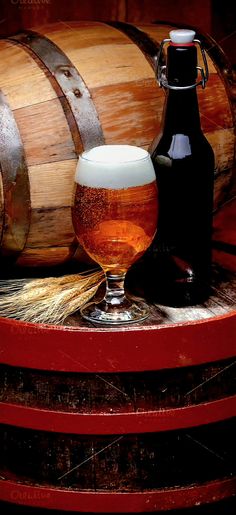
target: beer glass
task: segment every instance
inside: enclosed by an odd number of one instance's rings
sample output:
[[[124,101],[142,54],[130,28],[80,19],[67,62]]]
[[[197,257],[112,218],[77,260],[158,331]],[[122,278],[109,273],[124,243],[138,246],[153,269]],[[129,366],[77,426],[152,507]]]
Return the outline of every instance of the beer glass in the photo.
[[[139,300],[134,300],[125,295],[124,286],[125,275],[130,266],[144,253],[151,243],[155,235],[157,223],[157,188],[155,174],[151,159],[148,152],[138,147],[127,145],[103,145],[92,149],[82,154],[79,159],[76,171],[75,180],[77,184],[75,197],[72,213],[73,224],[78,241],[90,257],[102,267],[106,275],[106,291],[104,299],[98,303],[91,302],[81,308],[81,315],[90,322],[114,325],[137,322],[145,319],[149,313],[148,305]]]

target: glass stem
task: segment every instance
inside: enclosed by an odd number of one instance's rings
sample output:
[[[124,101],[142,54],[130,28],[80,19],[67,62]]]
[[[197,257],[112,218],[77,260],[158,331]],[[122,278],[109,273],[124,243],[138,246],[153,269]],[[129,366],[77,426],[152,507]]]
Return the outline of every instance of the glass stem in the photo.
[[[125,295],[124,287],[125,273],[121,274],[114,274],[116,273],[107,272],[106,275],[106,291],[104,299],[105,302],[114,306],[116,305],[117,306],[122,304],[126,298]]]

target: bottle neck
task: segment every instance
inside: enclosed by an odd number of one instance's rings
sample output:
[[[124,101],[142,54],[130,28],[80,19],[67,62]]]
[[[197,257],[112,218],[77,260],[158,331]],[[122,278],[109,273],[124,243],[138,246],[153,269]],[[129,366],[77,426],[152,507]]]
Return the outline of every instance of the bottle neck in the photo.
[[[196,88],[186,90],[168,90],[164,115],[164,120],[163,133],[170,132],[173,134],[179,133],[184,134],[189,134],[193,132],[201,131],[201,128],[197,95]]]
[[[167,81],[169,85],[180,89],[168,89],[164,116],[164,124],[163,131],[171,131],[171,133],[178,133],[187,134],[201,130],[196,87],[189,89],[181,89],[183,87],[191,86],[196,84],[197,76],[197,50],[194,44],[180,46],[171,44],[168,48],[167,53]]]

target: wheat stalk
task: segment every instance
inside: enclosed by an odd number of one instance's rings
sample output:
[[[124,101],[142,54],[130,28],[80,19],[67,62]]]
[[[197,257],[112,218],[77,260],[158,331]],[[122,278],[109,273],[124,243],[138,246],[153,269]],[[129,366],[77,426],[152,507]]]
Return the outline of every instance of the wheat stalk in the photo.
[[[75,312],[94,296],[98,288],[105,278],[103,271],[100,270],[96,271],[88,271],[77,274],[63,276],[58,278],[52,277],[44,279],[13,279],[8,281],[4,280],[0,281],[0,316],[25,321],[37,323],[42,323],[61,324],[67,316]]]

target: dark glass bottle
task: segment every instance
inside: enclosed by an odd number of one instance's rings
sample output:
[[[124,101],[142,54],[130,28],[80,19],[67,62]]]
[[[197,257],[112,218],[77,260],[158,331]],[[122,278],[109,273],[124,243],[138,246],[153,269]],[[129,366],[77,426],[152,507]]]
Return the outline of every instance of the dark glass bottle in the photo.
[[[172,31],[171,36],[173,38],[167,50],[167,60],[166,77],[164,81],[168,88],[164,115],[162,132],[154,142],[151,149],[152,160],[155,168],[159,191],[159,204],[160,208],[157,235],[148,258],[148,264],[149,276],[147,281],[150,286],[149,293],[154,300],[167,304],[177,306],[195,304],[206,299],[209,294],[211,267],[211,236],[213,203],[214,157],[213,151],[201,129],[196,87],[197,75],[197,49],[193,39],[194,31]],[[182,43],[181,32],[185,36],[189,34],[187,43]]]

